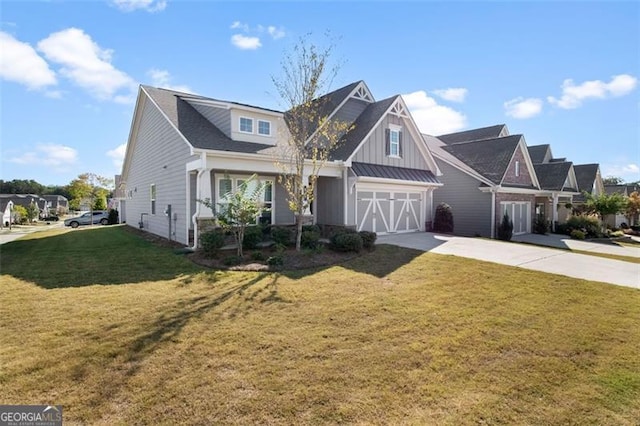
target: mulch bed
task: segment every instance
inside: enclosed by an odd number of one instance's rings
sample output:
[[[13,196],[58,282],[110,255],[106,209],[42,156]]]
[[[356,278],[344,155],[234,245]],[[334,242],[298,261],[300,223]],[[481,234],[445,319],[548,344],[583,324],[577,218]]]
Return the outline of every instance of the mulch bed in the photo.
[[[269,271],[296,270],[335,265],[357,257],[368,251],[364,250],[360,253],[348,253],[331,251],[327,246],[315,251],[305,250],[298,252],[293,248],[278,252],[272,248],[265,248],[254,250],[244,250],[244,261],[237,265],[225,265],[225,259],[236,255],[236,250],[221,250],[216,257],[209,257],[200,252],[189,253],[185,256],[193,262],[198,265],[214,269],[248,271]],[[169,240],[151,233],[125,225],[124,229],[157,246],[176,249],[185,249],[184,245],[178,242]],[[282,255],[284,262],[283,266],[275,267],[267,265],[266,260],[270,257],[278,254]],[[256,261],[251,259],[254,252],[260,252],[264,260]]]

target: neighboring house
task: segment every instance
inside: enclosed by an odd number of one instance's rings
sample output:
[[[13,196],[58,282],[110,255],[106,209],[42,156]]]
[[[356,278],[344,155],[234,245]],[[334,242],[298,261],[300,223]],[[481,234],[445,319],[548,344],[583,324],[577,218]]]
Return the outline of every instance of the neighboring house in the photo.
[[[41,216],[47,212],[49,207],[49,203],[43,198],[37,195],[31,194],[0,194],[0,199],[4,200],[8,200],[12,201],[14,206],[18,205],[22,206],[26,208],[33,204],[37,206],[39,213],[37,218]]]
[[[605,192],[604,186],[599,168],[599,164],[592,164],[574,165],[574,169],[576,176],[580,194],[574,197],[573,201],[574,207],[582,205],[586,202],[585,192],[597,197]]]
[[[0,198],[0,213],[2,213],[2,220],[0,224],[0,228],[3,227],[10,227],[12,220],[11,215],[13,207],[13,200],[6,198]]]
[[[451,206],[454,220],[454,233],[461,235],[492,237],[497,236],[497,228],[506,211],[514,224],[514,234],[521,234],[531,232],[536,197],[541,194],[540,186],[523,135],[510,135],[505,124],[488,127],[434,137],[423,135],[442,173],[440,179],[443,183],[443,187],[434,193],[434,204],[445,203]]]
[[[549,144],[529,146],[528,151],[540,184],[541,192],[536,198],[536,216],[541,216],[550,222],[554,232],[556,223],[565,223],[572,212],[573,197],[580,195],[575,171],[572,162],[568,162],[565,158],[554,158]]]
[[[61,195],[44,195],[41,197],[48,202],[50,210],[55,212],[55,214],[60,215],[64,215],[68,213],[69,209],[69,202],[67,198]]]
[[[139,90],[119,186],[123,190],[119,199],[119,211],[129,224],[188,245],[197,246],[198,233],[213,217],[212,211],[197,200],[209,198],[216,205],[223,202],[225,194],[234,190],[255,172],[266,185],[263,197],[270,212],[263,214],[262,221],[278,225],[294,224],[294,216],[288,207],[285,190],[277,180],[281,170],[274,162],[283,160],[282,152],[288,134],[283,112],[142,85]],[[433,191],[441,185],[437,177],[440,172],[402,98],[396,96],[376,102],[365,83],[360,80],[317,99],[317,104],[330,119],[353,123],[352,129],[342,136],[341,142],[319,174],[311,220],[320,225],[346,226],[381,233],[406,232],[424,229],[431,220]]]
[[[625,212],[621,212],[615,215],[610,215],[605,218],[605,223],[610,227],[615,228],[619,228],[621,224],[625,223],[630,226],[633,225],[637,225],[639,221],[638,215],[631,217],[626,216]],[[604,185],[604,190],[606,194],[618,193],[626,197],[630,195],[634,192],[640,192],[640,187],[637,185],[630,185],[623,184],[619,185]]]

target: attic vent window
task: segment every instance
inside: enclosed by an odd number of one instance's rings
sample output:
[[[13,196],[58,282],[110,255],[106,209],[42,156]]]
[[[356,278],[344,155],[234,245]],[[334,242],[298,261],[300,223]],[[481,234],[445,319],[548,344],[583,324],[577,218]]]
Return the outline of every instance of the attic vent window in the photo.
[[[516,161],[515,164],[515,176],[518,177],[520,176],[520,165],[519,161]]]
[[[244,117],[240,117],[240,132],[249,133],[253,133],[253,119]]]

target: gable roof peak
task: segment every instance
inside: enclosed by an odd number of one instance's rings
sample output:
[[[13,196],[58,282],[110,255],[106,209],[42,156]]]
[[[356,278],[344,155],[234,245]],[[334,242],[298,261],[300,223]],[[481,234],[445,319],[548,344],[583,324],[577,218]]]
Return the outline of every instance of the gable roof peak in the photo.
[[[437,136],[441,140],[446,144],[450,144],[495,138],[500,137],[509,136],[509,132],[505,123],[490,126],[451,133]]]

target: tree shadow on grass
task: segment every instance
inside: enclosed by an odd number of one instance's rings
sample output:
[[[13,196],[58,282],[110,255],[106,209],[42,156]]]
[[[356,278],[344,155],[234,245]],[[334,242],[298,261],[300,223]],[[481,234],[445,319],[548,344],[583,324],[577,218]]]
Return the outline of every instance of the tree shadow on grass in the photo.
[[[375,245],[375,250],[363,254],[357,257],[335,265],[330,265],[316,268],[288,271],[282,271],[281,273],[288,278],[297,280],[335,266],[341,267],[355,272],[372,275],[381,278],[386,276],[414,260],[416,258],[425,253],[422,251],[385,244]]]
[[[169,280],[203,271],[183,256],[174,253],[174,249],[166,247],[159,247],[127,231],[122,227],[100,227],[92,229],[80,229],[48,236],[15,241],[2,245],[0,249],[0,273],[12,276],[23,281],[31,282],[45,289],[57,288],[78,287],[93,285],[112,285],[165,280]]]

